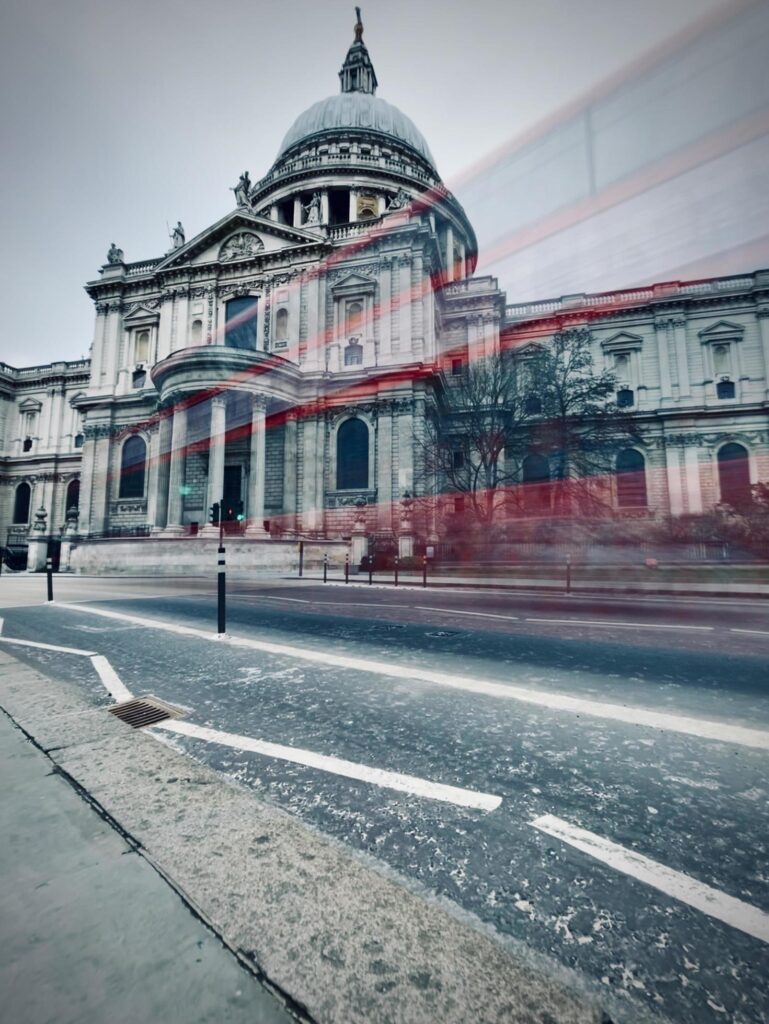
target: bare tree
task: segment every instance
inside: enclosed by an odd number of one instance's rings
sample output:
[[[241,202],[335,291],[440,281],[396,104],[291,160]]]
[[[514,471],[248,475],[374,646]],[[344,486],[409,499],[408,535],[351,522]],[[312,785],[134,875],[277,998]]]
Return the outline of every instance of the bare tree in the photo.
[[[437,405],[429,416],[417,443],[422,452],[422,469],[428,484],[423,490],[436,496],[447,491],[465,497],[465,511],[478,523],[490,525],[507,499],[508,489],[516,480],[517,469],[512,460],[525,448],[528,417],[520,390],[518,368],[510,353],[496,353],[480,358],[462,370],[462,374],[449,376],[439,393]]]
[[[530,372],[538,405],[538,414],[527,426],[527,442],[529,450],[546,458],[552,470],[554,510],[561,513],[592,508],[606,503],[607,489],[601,485],[614,470],[617,452],[621,448],[638,441],[639,435],[631,415],[616,404],[617,379],[610,370],[596,371],[591,352],[591,336],[589,328],[573,328],[560,331],[531,357]]]

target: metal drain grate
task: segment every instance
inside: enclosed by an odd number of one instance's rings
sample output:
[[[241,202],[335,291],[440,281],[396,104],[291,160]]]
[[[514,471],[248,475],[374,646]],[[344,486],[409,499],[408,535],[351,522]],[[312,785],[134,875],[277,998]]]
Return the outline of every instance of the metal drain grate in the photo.
[[[183,717],[183,711],[151,695],[147,695],[123,702],[107,709],[109,713],[136,729],[156,724],[167,719]]]

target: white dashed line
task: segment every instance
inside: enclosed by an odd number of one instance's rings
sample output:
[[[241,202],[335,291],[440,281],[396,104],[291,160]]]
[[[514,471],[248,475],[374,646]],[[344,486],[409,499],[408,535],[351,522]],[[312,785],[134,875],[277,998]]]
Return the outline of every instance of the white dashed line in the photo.
[[[467,676],[453,675],[392,661],[386,662],[242,637],[227,636],[222,642],[248,649],[356,671],[372,673],[402,680],[406,678],[430,683],[441,687],[525,703],[564,712],[582,714],[632,725],[691,735],[706,739],[769,750],[769,731],[742,726],[723,721],[694,718],[628,705],[621,705]],[[217,634],[193,627],[80,605],[58,605],[72,611],[88,613],[209,641],[216,641]]]
[[[673,898],[764,942],[769,942],[769,914],[749,904],[589,831],[573,825],[555,816],[546,814],[530,822],[533,827],[574,847],[620,872],[635,878]]]
[[[736,628],[731,628],[730,632],[745,634],[769,636],[769,631],[755,630]]]
[[[290,747],[240,735],[220,731],[178,720],[159,723],[156,727],[175,733],[242,750],[302,765],[337,775],[426,798],[484,811],[493,811],[501,804],[501,797],[432,782],[405,774],[391,772],[298,748]]]
[[[691,630],[696,631],[713,631],[715,627],[711,626],[702,626],[667,624],[655,624],[620,622],[605,620],[580,620],[571,618],[567,619],[527,617],[526,621],[531,622],[572,625],[581,625],[635,629]]]
[[[494,619],[499,619],[511,621],[520,621],[519,617],[515,616],[485,612],[477,612],[465,610],[458,610],[427,606],[414,606],[416,610],[423,610],[448,614],[470,616]]]

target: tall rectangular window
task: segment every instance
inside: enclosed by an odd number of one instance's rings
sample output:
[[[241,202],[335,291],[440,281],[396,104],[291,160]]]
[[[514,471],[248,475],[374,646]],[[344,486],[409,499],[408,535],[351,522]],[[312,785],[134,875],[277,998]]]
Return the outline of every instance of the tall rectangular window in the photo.
[[[257,298],[248,296],[231,300],[226,305],[225,344],[230,347],[247,350],[255,350],[257,338]]]

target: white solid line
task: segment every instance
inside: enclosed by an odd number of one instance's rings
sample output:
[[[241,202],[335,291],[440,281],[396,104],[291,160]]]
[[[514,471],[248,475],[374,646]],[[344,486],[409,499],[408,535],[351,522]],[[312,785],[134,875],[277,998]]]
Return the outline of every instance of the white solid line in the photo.
[[[716,627],[710,626],[701,626],[666,624],[654,624],[619,622],[608,620],[582,620],[570,618],[566,619],[527,617],[525,621],[545,623],[575,625],[585,625],[609,627],[644,629],[711,631]]]
[[[295,603],[311,603],[311,601],[307,599],[300,599],[278,596],[257,594],[239,593],[236,592],[231,596],[236,597],[256,597],[257,599],[261,599],[281,601],[285,601]]]
[[[455,676],[393,662],[383,662],[240,637],[227,637],[226,641],[235,646],[342,668],[388,676],[401,680],[405,677],[452,689],[522,702],[555,710],[587,715],[628,724],[681,733],[714,740],[769,750],[769,731],[750,728],[720,721],[693,718],[631,706],[625,706],[464,676]],[[209,641],[216,639],[216,634],[199,629],[77,604],[59,606],[78,612],[84,612]]]
[[[122,682],[107,658],[101,655],[92,655],[90,658],[91,662],[101,681],[114,700],[118,703],[132,699],[133,695]]]
[[[432,782],[408,775],[386,771],[338,758],[240,735],[228,733],[180,721],[165,721],[155,727],[211,742],[272,757],[383,787],[465,807],[488,811],[494,811],[501,803],[501,797]]]
[[[29,641],[1,636],[0,642],[17,645],[72,654],[90,657],[96,652],[48,644],[40,642]]]
[[[448,614],[472,616],[513,621],[518,621],[520,617],[493,613],[462,610],[458,610],[426,606],[414,606],[416,610],[424,610]]]
[[[545,814],[530,822],[533,827],[578,849],[615,869],[639,880],[674,898],[755,938],[769,943],[769,914],[755,907],[622,846],[552,815]]]
[[[739,633],[756,635],[769,636],[769,631],[755,630],[735,628],[731,628],[731,632]]]

